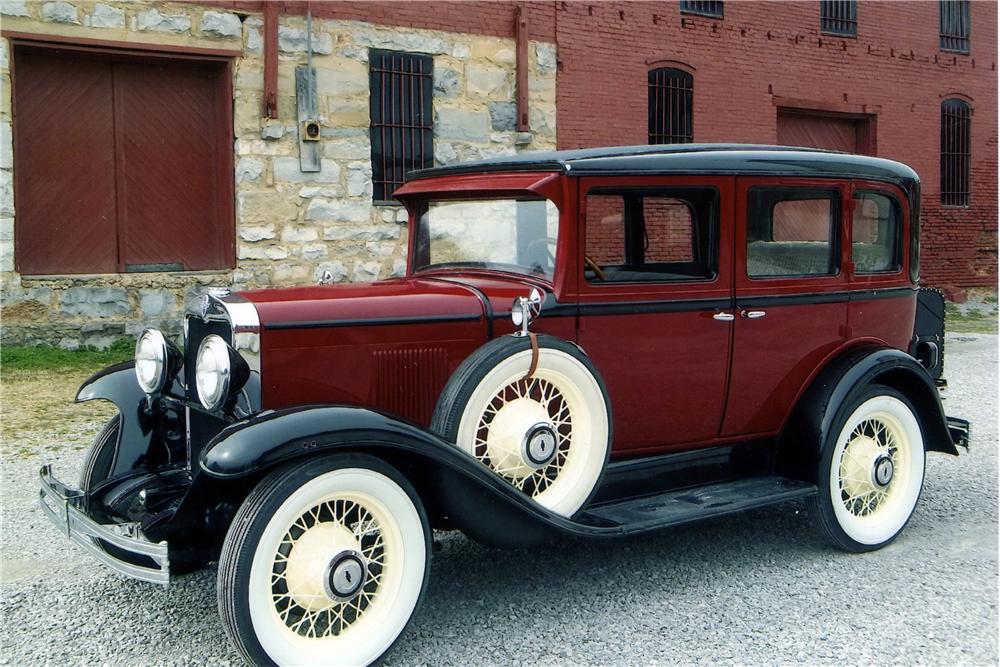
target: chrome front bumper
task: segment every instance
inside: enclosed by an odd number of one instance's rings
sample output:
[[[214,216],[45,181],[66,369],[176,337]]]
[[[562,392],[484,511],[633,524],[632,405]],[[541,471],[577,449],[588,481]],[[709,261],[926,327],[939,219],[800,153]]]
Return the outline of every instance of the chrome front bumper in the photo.
[[[113,570],[130,577],[167,586],[169,581],[168,546],[166,542],[153,543],[144,537],[138,523],[99,524],[83,511],[84,492],[66,486],[53,477],[50,465],[43,465],[40,471],[40,505],[43,511],[58,529],[74,542]],[[134,564],[114,557],[96,543],[96,538],[124,551],[151,562],[156,567]]]

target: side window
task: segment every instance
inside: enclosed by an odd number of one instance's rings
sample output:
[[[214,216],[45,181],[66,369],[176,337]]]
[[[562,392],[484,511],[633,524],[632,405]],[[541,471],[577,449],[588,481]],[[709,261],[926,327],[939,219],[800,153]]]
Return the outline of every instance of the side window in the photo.
[[[718,193],[711,188],[692,188],[681,190],[631,191],[625,192],[593,191],[586,197],[585,252],[587,260],[586,277],[589,282],[661,282],[710,279],[715,276],[717,251],[715,247]]]
[[[895,272],[901,268],[900,240],[901,236],[901,215],[899,205],[895,199],[883,194],[871,192],[860,192],[855,195],[852,225],[852,261],[855,265],[855,272],[860,274],[867,273]]]
[[[747,217],[747,272],[750,277],[784,277],[834,274],[838,271],[837,252],[837,225],[840,195],[838,191],[833,191],[799,188],[752,188],[748,194]]]

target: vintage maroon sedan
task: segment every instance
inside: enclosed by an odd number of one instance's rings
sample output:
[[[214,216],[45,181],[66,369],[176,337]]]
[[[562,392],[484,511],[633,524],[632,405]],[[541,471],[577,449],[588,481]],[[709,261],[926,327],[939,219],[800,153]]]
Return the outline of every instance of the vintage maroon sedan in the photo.
[[[968,443],[968,423],[942,412],[943,303],[939,293],[918,288],[918,177],[910,168],[890,160],[780,147],[688,145],[618,148],[525,155],[416,172],[394,195],[409,209],[409,259],[406,277],[361,285],[325,285],[208,296],[185,319],[184,352],[153,328],[139,336],[135,362],[101,371],[83,385],[76,400],[110,399],[119,409],[89,452],[79,489],[68,488],[42,468],[42,507],[65,534],[119,573],[165,584],[171,574],[219,560],[218,597],[225,628],[242,656],[256,664],[368,664],[380,658],[399,636],[426,588],[433,529],[457,529],[490,543],[521,545],[571,536],[599,538],[643,531],[809,496],[817,526],[836,546],[851,551],[875,550],[896,538],[914,511],[922,486],[926,451],[954,454]]]

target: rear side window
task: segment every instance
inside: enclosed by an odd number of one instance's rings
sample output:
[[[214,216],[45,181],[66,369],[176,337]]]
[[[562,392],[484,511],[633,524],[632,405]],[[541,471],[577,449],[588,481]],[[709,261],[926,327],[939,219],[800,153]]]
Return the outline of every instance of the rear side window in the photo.
[[[878,273],[898,271],[901,267],[901,217],[899,204],[895,199],[883,194],[872,192],[860,192],[855,195],[852,225],[852,261],[855,266],[855,273]]]
[[[660,282],[707,279],[715,277],[717,252],[714,247],[716,235],[718,194],[714,189],[693,188],[681,190],[613,192],[603,190],[591,191],[586,198],[585,254],[588,260],[585,276],[591,283],[614,282]]]
[[[752,188],[748,194],[747,219],[747,274],[751,277],[784,277],[834,274],[838,271],[837,252],[837,221],[839,217],[840,191],[832,191],[800,188]]]

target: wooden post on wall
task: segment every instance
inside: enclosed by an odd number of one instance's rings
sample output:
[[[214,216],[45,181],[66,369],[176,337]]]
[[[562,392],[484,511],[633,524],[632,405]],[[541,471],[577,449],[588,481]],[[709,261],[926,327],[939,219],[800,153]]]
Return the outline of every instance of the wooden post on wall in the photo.
[[[264,75],[263,116],[267,118],[276,119],[278,115],[277,89],[278,83],[278,2],[265,2],[264,7]]]
[[[516,58],[516,98],[517,132],[530,132],[528,96],[528,31],[526,13],[523,6],[519,5],[516,10],[515,20]]]

